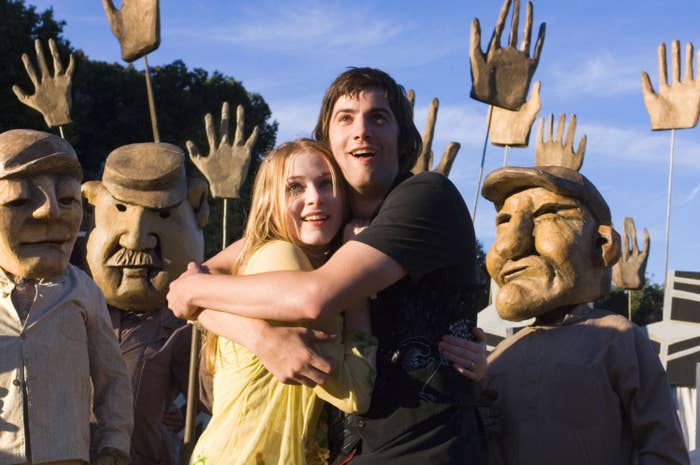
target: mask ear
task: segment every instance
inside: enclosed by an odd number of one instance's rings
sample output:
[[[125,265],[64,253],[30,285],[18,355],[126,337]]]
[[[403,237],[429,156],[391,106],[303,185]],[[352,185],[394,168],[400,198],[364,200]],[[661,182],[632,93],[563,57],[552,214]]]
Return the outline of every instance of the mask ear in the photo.
[[[87,181],[82,184],[81,189],[82,198],[86,199],[89,204],[94,206],[97,196],[102,188],[100,181]]]
[[[188,178],[188,200],[195,213],[198,227],[202,229],[208,224],[209,210],[207,199],[208,187],[207,182],[200,178]]]
[[[599,225],[598,230],[599,238],[599,242],[601,249],[601,254],[604,267],[608,268],[613,266],[619,259],[621,254],[620,237],[618,233],[610,225]]]

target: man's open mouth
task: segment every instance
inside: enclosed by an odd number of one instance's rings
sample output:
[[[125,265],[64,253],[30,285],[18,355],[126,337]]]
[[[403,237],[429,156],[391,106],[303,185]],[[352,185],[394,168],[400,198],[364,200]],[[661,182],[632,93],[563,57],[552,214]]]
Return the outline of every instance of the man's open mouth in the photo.
[[[370,158],[376,155],[376,151],[372,149],[358,149],[350,152],[351,155],[356,158]]]

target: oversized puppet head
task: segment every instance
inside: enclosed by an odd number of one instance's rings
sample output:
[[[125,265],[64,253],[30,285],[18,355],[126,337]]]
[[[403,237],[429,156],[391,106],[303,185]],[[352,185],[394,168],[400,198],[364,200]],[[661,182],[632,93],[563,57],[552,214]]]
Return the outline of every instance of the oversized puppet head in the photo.
[[[162,143],[138,143],[117,148],[107,157],[102,180],[86,182],[83,186],[83,195],[94,208],[95,225],[88,238],[87,247],[87,262],[93,277],[105,295],[108,304],[123,310],[138,312],[151,311],[165,306],[169,283],[183,272],[190,261],[201,261],[203,257],[203,238],[202,229],[208,220],[207,185],[202,179],[188,179],[185,172],[184,153],[174,145]]]
[[[66,141],[54,135],[39,131],[19,129],[0,133],[0,267],[15,277],[31,279],[49,278],[61,274],[66,268],[76,239],[82,216],[80,189],[82,173],[75,151]]]

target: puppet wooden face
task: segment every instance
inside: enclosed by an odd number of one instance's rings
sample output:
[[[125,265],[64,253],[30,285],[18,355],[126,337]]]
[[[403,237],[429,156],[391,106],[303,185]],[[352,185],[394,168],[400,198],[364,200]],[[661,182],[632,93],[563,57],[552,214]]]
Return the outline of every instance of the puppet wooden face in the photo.
[[[166,296],[170,282],[184,272],[189,261],[201,262],[203,255],[203,239],[201,227],[197,222],[193,207],[187,198],[175,205],[167,208],[153,208],[117,199],[98,182],[84,184],[84,193],[94,207],[95,225],[89,236],[87,246],[87,259],[91,274],[105,295],[108,304],[120,309],[139,312],[156,310],[166,305]]]
[[[506,198],[496,217],[496,240],[487,255],[486,262],[489,273],[500,287],[496,300],[496,308],[501,318],[517,321],[533,317],[564,306],[588,302],[598,297],[602,292],[604,265],[600,228],[587,207],[578,199],[558,194],[541,187],[534,187],[516,193]]]
[[[0,266],[6,271],[18,277],[33,279],[48,278],[61,274],[67,266],[82,218],[82,209],[79,179],[70,174],[40,173],[29,176],[22,176],[0,179]]]

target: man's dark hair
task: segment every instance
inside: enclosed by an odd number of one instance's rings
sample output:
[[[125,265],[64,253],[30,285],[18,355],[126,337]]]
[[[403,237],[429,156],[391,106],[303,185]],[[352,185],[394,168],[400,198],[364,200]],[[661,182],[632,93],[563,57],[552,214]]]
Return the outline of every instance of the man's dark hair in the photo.
[[[331,84],[324,95],[317,123],[313,133],[315,139],[331,145],[328,137],[329,125],[334,105],[339,98],[346,95],[355,97],[362,91],[376,88],[382,90],[397,121],[399,129],[398,142],[399,173],[406,173],[412,169],[422,148],[422,139],[413,122],[413,111],[405,93],[405,89],[386,73],[380,70],[371,68],[352,68],[339,75]]]

